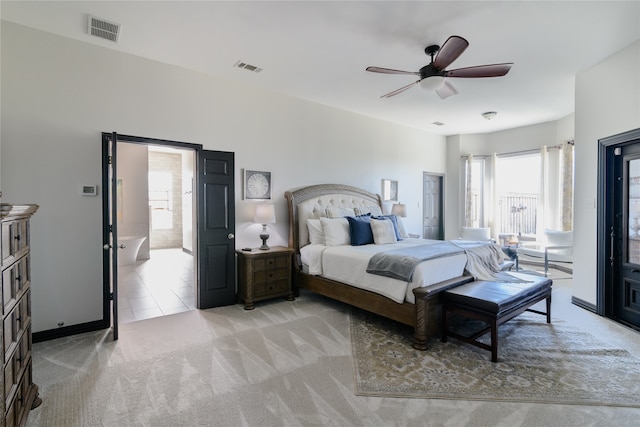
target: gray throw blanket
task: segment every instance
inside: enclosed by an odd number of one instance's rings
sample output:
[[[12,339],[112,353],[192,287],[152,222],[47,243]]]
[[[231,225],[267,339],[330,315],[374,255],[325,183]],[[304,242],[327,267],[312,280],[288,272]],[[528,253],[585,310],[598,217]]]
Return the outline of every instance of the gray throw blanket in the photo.
[[[410,282],[416,266],[421,262],[432,259],[466,253],[467,257],[467,263],[465,269],[475,280],[510,282],[522,282],[523,280],[500,270],[500,265],[504,258],[504,254],[497,244],[486,242],[464,241],[444,241],[439,243],[409,247],[375,254],[369,261],[366,271],[370,273]]]
[[[502,270],[500,265],[504,259],[504,254],[498,245],[491,243],[485,243],[469,241],[451,241],[457,246],[463,249],[467,256],[467,263],[465,269],[475,280],[493,281],[502,282],[526,282]]]
[[[443,242],[410,247],[384,252],[378,253],[370,258],[366,271],[369,273],[384,276],[409,282],[417,265],[423,261],[463,253],[464,249],[448,241]]]

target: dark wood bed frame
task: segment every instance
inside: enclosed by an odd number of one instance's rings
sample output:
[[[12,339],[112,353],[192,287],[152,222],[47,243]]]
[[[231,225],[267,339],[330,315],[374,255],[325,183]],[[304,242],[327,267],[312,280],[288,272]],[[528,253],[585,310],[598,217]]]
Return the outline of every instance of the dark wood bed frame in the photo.
[[[337,184],[319,184],[284,192],[288,203],[289,221],[289,247],[294,248],[293,277],[293,285],[296,293],[302,288],[402,323],[414,327],[414,338],[413,347],[420,350],[427,350],[427,340],[438,333],[441,319],[440,312],[439,292],[472,280],[471,276],[461,276],[439,283],[435,290],[430,286],[431,292],[419,287],[414,289],[415,303],[398,303],[384,296],[315,275],[310,275],[303,272],[299,249],[309,243],[301,235],[301,225],[306,228],[306,219],[299,216],[298,205],[303,202],[311,203],[316,200],[321,209],[325,203],[329,207],[354,207],[370,205],[376,205],[382,208],[382,203],[379,195],[352,186]]]

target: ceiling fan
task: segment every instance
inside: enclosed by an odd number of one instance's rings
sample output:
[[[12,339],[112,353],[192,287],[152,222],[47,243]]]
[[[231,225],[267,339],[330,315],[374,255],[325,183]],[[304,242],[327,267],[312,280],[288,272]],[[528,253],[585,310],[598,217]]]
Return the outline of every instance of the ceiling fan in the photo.
[[[388,74],[408,74],[420,76],[420,80],[381,96],[381,98],[389,98],[405,91],[418,84],[425,89],[435,91],[442,100],[459,92],[445,78],[476,78],[504,76],[508,73],[513,63],[505,63],[475,66],[449,70],[445,69],[462,54],[469,44],[467,40],[455,35],[448,38],[442,46],[432,45],[425,47],[425,53],[431,57],[431,62],[416,72],[404,71],[372,66],[366,68],[367,71]]]

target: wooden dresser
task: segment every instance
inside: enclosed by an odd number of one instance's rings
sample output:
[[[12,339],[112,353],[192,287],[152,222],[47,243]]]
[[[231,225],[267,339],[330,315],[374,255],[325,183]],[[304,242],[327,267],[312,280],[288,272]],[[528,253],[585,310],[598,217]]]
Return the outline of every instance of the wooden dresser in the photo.
[[[41,403],[38,393],[38,388],[32,381],[32,354],[30,272],[30,217],[38,209],[38,205],[12,205],[2,203],[0,207],[1,221],[1,236],[2,298],[1,310],[3,326],[0,330],[0,340],[2,344],[2,381],[0,385],[2,392],[2,416],[0,426],[12,427],[25,425],[30,410]]]
[[[239,275],[238,286],[238,296],[245,304],[245,309],[250,310],[254,308],[254,302],[257,301],[280,296],[285,296],[287,300],[294,300],[291,282],[292,254],[294,250],[284,247],[272,247],[267,250],[257,250],[247,251],[237,250]]]

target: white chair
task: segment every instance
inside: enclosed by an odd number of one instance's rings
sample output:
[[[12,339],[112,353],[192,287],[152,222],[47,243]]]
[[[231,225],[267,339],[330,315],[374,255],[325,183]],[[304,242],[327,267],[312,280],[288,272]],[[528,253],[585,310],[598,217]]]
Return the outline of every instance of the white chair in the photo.
[[[545,276],[547,276],[550,262],[555,263],[563,263],[572,264],[573,231],[561,231],[545,229],[545,242],[531,244],[525,243],[517,249],[518,255],[520,262],[526,261],[528,257],[540,260],[544,260],[544,270]]]

